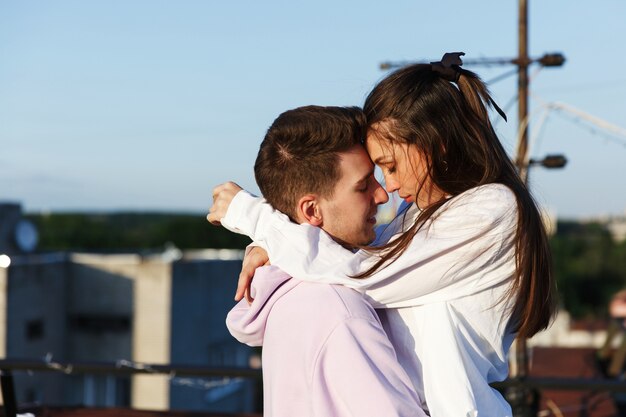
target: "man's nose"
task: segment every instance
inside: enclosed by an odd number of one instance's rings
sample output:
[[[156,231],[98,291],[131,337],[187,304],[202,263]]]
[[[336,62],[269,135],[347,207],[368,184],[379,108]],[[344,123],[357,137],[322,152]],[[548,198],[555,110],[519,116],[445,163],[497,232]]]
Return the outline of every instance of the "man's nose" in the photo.
[[[377,186],[374,193],[374,200],[378,205],[383,204],[384,204],[389,201],[389,196],[388,194],[378,182],[377,181]]]
[[[385,189],[387,192],[388,193],[392,193],[398,190],[399,188],[397,182],[391,179],[385,178]]]

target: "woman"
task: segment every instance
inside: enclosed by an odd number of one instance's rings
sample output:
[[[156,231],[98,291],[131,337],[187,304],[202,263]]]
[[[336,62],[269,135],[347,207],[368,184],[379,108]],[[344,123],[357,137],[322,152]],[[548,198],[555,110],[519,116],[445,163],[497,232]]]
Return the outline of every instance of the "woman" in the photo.
[[[460,68],[459,54],[446,54],[440,63],[412,65],[394,72],[379,83],[367,97],[364,107],[369,127],[365,145],[372,159],[383,171],[387,192],[396,192],[409,204],[383,232],[374,247],[353,253],[342,248],[317,229],[296,225],[259,200],[244,192],[235,195],[228,211],[224,210],[236,190],[218,189],[210,220],[220,220],[228,228],[249,235],[266,249],[273,264],[299,279],[343,284],[363,291],[375,307],[387,309],[382,319],[400,361],[407,371],[431,416],[511,416],[510,405],[489,384],[506,378],[508,371],[507,353],[515,336],[529,337],[547,326],[555,310],[555,290],[550,268],[550,255],[546,236],[536,205],[496,136],[489,119],[486,105],[493,105],[501,113],[476,74]]]

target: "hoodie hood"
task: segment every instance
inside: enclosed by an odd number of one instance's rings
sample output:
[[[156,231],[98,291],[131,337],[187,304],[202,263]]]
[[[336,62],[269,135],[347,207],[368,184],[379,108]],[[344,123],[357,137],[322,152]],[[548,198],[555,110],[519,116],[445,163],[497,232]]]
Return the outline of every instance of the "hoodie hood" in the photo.
[[[299,280],[294,279],[276,266],[266,266],[257,269],[251,286],[251,294],[254,300],[250,305],[244,297],[228,314],[226,320],[227,327],[232,336],[242,343],[252,346],[261,346],[263,342],[267,320],[274,304],[284,295],[300,284]]]

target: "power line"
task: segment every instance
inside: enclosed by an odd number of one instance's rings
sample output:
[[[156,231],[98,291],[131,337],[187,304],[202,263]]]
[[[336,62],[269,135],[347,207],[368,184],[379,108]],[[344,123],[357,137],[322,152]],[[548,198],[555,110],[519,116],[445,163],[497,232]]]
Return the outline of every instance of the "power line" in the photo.
[[[598,134],[615,143],[626,147],[626,129],[589,113],[562,102],[545,102],[540,98],[535,95],[532,96],[542,104],[541,110],[545,112],[543,118],[539,124],[540,126],[546,122],[548,116],[554,113],[561,115],[567,115],[569,120],[588,130],[594,134]]]

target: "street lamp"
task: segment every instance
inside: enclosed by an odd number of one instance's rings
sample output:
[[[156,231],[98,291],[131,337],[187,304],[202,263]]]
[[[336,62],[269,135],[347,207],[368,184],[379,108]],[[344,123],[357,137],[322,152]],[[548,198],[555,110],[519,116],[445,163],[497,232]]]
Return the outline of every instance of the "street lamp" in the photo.
[[[11,262],[11,260],[9,256],[5,254],[0,254],[0,268],[7,268],[10,266]]]
[[[554,169],[563,168],[567,164],[567,160],[565,156],[560,154],[555,154],[551,155],[547,155],[542,159],[530,159],[527,166],[541,166],[548,169]]]

